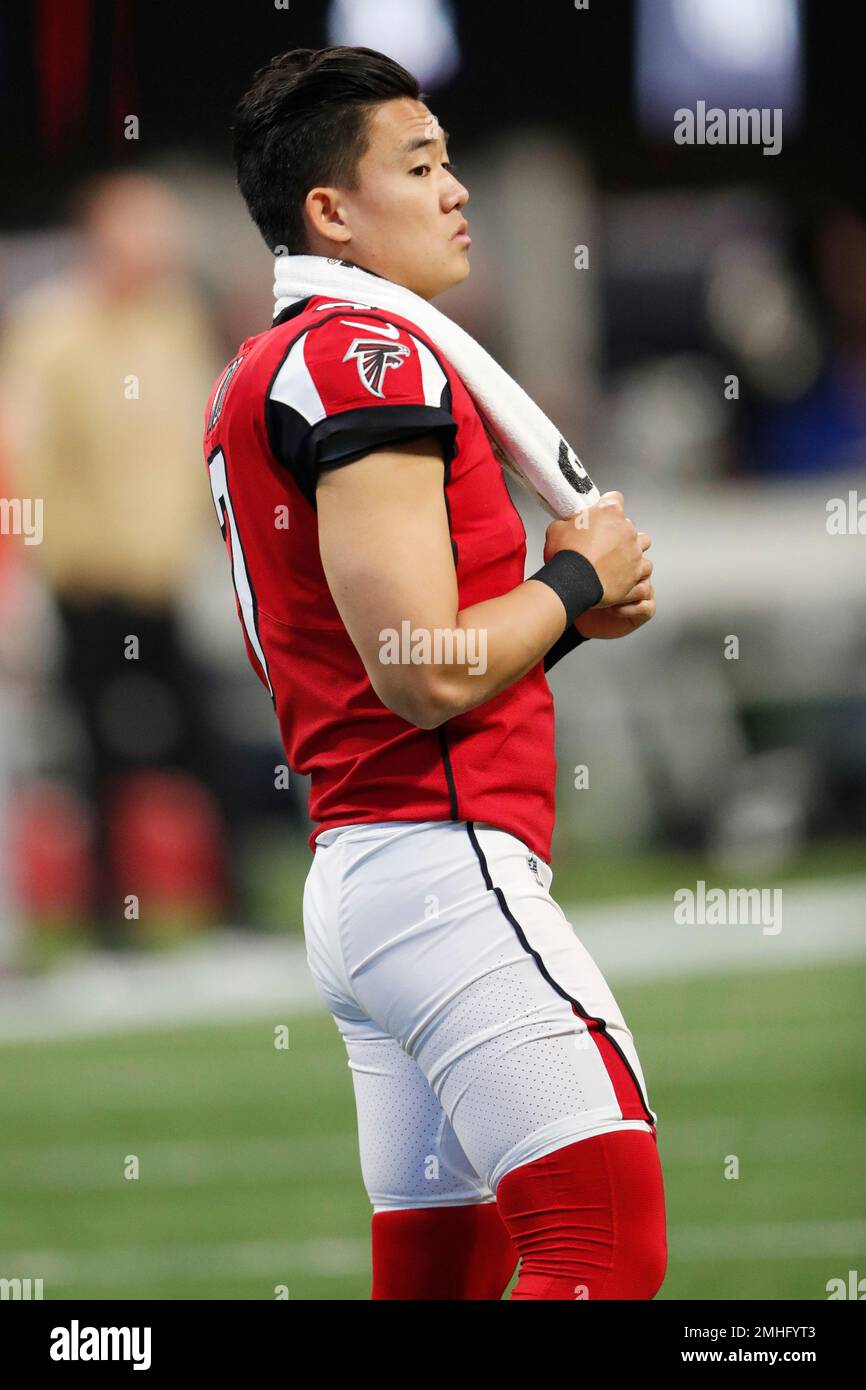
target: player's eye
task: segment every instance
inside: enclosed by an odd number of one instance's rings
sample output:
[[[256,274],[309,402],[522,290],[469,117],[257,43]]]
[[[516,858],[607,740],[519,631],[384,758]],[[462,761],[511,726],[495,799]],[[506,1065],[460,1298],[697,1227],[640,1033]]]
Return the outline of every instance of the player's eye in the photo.
[[[413,174],[418,174],[422,171],[429,173],[431,166],[426,164],[424,165],[415,166],[410,172]],[[450,162],[443,162],[442,167],[448,170],[452,175],[456,175],[456,165]]]

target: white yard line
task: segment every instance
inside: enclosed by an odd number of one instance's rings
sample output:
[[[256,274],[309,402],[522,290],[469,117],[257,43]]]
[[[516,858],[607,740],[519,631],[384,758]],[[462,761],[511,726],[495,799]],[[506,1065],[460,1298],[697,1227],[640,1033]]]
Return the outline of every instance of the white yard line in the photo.
[[[131,956],[100,952],[60,967],[47,976],[32,979],[8,978],[0,981],[0,1041],[94,1035],[165,1027],[173,1024],[222,1023],[271,1016],[275,1022],[285,1022],[288,1015],[322,1008],[310,976],[302,941],[228,930],[212,933],[208,939],[150,955]]]
[[[359,1275],[369,1271],[369,1242],[365,1239],[310,1239],[299,1241],[269,1239],[173,1247],[103,1247],[74,1251],[55,1249],[4,1252],[0,1257],[4,1278],[43,1278],[47,1297],[81,1283],[121,1293],[123,1284],[140,1279],[162,1279],[180,1282],[227,1280],[256,1277],[288,1284],[291,1298],[291,1274],[334,1276]],[[744,1261],[781,1262],[792,1258],[834,1260],[834,1267],[821,1272],[821,1278],[847,1278],[849,1260],[860,1258],[866,1242],[866,1220],[789,1222],[672,1228],[668,1239],[670,1264]],[[815,1298],[826,1298],[823,1282],[815,1289]],[[270,1289],[263,1288],[262,1297],[273,1297]]]
[[[337,1135],[332,1138],[294,1134],[206,1140],[161,1140],[141,1142],[135,1151],[140,1162],[139,1188],[153,1191],[213,1185],[285,1184],[287,1180],[314,1174],[341,1175],[360,1185],[357,1140],[354,1133]],[[114,1192],[130,1185],[124,1177],[125,1144],[101,1141],[97,1143],[64,1143],[48,1148],[42,1143],[4,1148],[0,1154],[5,1194],[28,1192]]]
[[[778,1261],[787,1259],[846,1257],[862,1260],[866,1239],[866,1220],[826,1220],[802,1222],[756,1223],[746,1226],[719,1226],[672,1228],[668,1238],[672,1262],[705,1261]],[[827,1277],[846,1277],[847,1267],[827,1270]],[[823,1295],[816,1290],[816,1297]]]
[[[207,1186],[281,1184],[310,1175],[336,1175],[360,1184],[355,1131],[326,1136],[296,1134],[252,1136],[202,1140],[147,1140],[135,1149],[141,1165],[140,1189],[159,1192]],[[741,1144],[749,1162],[772,1160],[778,1164],[827,1160],[843,1146],[846,1151],[866,1144],[866,1120],[859,1115],[833,1115],[832,1133],[812,1118],[796,1113],[763,1118],[726,1117],[662,1120],[659,1137],[665,1164],[700,1165],[718,1168],[731,1143]],[[109,1193],[125,1186],[124,1165],[129,1145],[106,1141],[35,1143],[2,1148],[2,1186],[7,1198],[23,1193]]]
[[[324,1010],[310,978],[303,941],[225,930],[200,941],[154,955],[132,956],[97,953],[35,979],[0,979],[0,1041],[111,1034],[175,1025],[222,1023],[266,1017],[282,1022],[291,1014]],[[676,925],[672,898],[633,899],[584,907],[563,904],[567,918],[612,985],[744,970],[774,970],[866,956],[866,875],[791,884],[782,890],[781,931],[768,933],[760,924]]]
[[[859,876],[800,882],[781,888],[781,929],[776,933],[759,924],[679,925],[675,922],[673,898],[636,900],[599,905],[591,909],[564,910],[580,938],[612,984],[697,976],[739,970],[778,970],[866,956],[866,877]],[[694,881],[677,886],[696,890]],[[706,883],[707,893],[715,885]]]
[[[259,1276],[287,1283],[286,1274],[355,1275],[369,1269],[369,1240],[319,1238],[300,1241],[267,1240],[169,1247],[100,1247],[88,1250],[68,1251],[53,1249],[2,1253],[2,1270],[4,1278],[43,1278],[49,1299],[58,1286],[66,1288],[81,1282],[122,1292],[120,1285],[142,1278],[209,1282]],[[263,1288],[262,1297],[274,1297],[270,1291]]]

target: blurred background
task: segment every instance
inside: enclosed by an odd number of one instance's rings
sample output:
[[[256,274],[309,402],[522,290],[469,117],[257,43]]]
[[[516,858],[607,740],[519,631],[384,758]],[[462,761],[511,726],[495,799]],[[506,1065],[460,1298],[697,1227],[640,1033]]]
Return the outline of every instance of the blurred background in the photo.
[[[350,1077],[338,1033],[311,989],[302,943],[301,896],[309,859],[306,779],[285,774],[272,706],[248,664],[200,448],[205,400],[220,367],[272,317],[272,261],[235,190],[229,154],[232,107],[258,67],[286,48],[349,42],[387,51],[418,75],[470,197],[471,278],[436,302],[494,353],[557,423],[601,488],[623,490],[629,514],[653,535],[658,617],[631,641],[584,645],[550,674],[557,705],[559,777],[553,892],[607,976],[635,1035],[658,1124],[668,1195],[670,1266],[660,1298],[827,1298],[827,1281],[865,1271],[863,985],[866,974],[866,222],[854,13],[791,0],[666,0],[485,6],[432,0],[304,0],[218,10],[143,0],[44,0],[0,18],[3,207],[0,216],[0,1254],[0,1277],[43,1278],[46,1298],[368,1298],[370,1209],[360,1178]],[[675,112],[698,104],[782,111],[782,147],[676,142]],[[750,922],[677,924],[674,895],[699,885],[781,891],[780,931]],[[539,568],[547,516],[512,487],[527,530],[527,574]]]

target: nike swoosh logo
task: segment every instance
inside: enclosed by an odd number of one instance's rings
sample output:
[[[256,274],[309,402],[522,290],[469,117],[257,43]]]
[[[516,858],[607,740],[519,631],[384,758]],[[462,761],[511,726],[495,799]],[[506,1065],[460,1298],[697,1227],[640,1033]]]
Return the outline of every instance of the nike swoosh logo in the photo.
[[[366,332],[378,334],[383,337],[393,340],[399,339],[400,329],[395,325],[389,324],[385,324],[378,322],[368,323],[359,321],[347,320],[340,320],[343,324],[363,330]]]

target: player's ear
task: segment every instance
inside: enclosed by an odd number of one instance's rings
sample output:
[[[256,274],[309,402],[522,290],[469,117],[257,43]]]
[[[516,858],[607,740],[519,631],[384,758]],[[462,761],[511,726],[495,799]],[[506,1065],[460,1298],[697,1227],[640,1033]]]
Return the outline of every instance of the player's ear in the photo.
[[[339,243],[347,242],[351,233],[344,215],[344,208],[336,188],[327,186],[317,186],[308,192],[305,201],[305,211],[309,226],[320,235]]]

